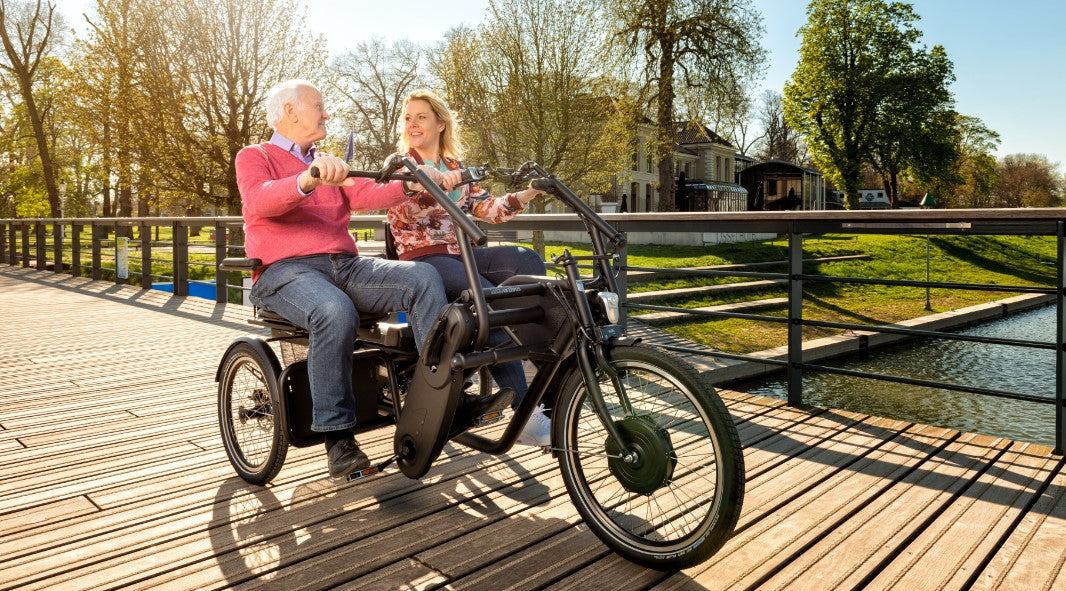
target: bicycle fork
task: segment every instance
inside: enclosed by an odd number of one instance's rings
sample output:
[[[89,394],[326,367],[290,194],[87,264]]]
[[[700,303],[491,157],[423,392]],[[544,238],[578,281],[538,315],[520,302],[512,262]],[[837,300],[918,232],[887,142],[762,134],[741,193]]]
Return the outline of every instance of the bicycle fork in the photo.
[[[606,358],[605,349],[607,340],[597,333],[593,316],[577,266],[577,260],[567,249],[555,262],[564,266],[576,310],[570,310],[572,320],[578,327],[575,345],[578,363],[586,388],[586,391],[596,413],[609,436],[620,444],[620,449],[628,449],[629,442],[610,415],[596,371],[597,367],[610,378],[625,416],[632,416],[633,410],[624,386],[617,372]],[[595,365],[591,357],[595,356]]]

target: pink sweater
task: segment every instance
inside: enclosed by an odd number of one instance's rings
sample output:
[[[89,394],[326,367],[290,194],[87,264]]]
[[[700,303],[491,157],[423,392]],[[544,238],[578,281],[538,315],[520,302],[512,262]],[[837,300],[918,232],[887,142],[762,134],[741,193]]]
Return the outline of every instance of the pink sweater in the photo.
[[[371,179],[355,179],[356,185],[352,187],[318,186],[305,198],[298,190],[296,177],[307,168],[306,164],[276,145],[266,143],[243,148],[235,158],[236,177],[242,200],[245,235],[245,248],[248,257],[261,259],[263,263],[253,280],[270,264],[284,258],[315,254],[358,253],[355,242],[348,229],[351,211],[384,209],[408,200],[398,183],[379,184]]]

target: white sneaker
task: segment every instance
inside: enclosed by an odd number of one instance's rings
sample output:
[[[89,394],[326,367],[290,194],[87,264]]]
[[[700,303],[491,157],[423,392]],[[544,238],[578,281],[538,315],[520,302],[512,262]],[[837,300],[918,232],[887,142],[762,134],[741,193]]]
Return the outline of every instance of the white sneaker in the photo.
[[[544,412],[544,405],[538,405],[531,415],[527,423],[517,439],[517,444],[541,447],[549,446],[551,442],[550,435],[550,419]]]

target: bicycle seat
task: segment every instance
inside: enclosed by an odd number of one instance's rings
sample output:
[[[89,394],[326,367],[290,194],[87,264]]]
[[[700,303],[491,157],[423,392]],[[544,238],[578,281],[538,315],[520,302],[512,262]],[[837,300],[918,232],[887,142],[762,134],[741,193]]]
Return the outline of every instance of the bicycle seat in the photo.
[[[244,271],[253,272],[262,265],[261,259],[255,258],[233,257],[226,257],[219,265],[219,271],[236,272]]]
[[[357,330],[357,339],[364,342],[393,347],[414,348],[414,342],[413,331],[405,321],[397,317],[398,313],[384,314],[373,314],[363,312],[359,313],[359,326]],[[274,332],[275,337],[288,338],[308,338],[308,331],[292,323],[275,312],[258,308],[254,317],[248,319],[249,323],[269,328]]]

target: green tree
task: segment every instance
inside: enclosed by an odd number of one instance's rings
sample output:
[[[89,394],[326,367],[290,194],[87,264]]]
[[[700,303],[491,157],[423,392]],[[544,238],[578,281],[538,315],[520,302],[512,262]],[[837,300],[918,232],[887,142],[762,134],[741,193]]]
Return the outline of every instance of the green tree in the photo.
[[[0,40],[3,46],[5,60],[0,61],[0,69],[13,77],[17,83],[18,92],[35,139],[50,216],[59,216],[61,206],[51,145],[45,129],[49,105],[46,100],[42,105],[39,93],[40,87],[48,85],[48,81],[41,76],[41,65],[50,56],[56,41],[55,34],[62,29],[62,21],[53,4],[37,0],[33,3],[8,0],[0,0]]]
[[[134,133],[136,114],[134,108],[137,98],[134,94],[137,52],[147,35],[147,29],[156,9],[145,0],[97,0],[97,17],[88,21],[91,27],[89,38],[81,45],[77,58],[78,70],[85,80],[88,112],[79,109],[79,117],[86,130],[92,130],[99,135],[100,167],[104,216],[130,217],[133,213],[133,178],[136,137]]]
[[[922,35],[913,25],[917,18],[910,5],[880,0],[813,0],[807,9],[808,20],[801,30],[800,60],[785,88],[785,112],[788,122],[805,137],[814,162],[825,174],[828,181],[844,191],[849,207],[857,207],[863,165],[871,160],[877,140],[892,132],[884,119],[885,108],[909,85],[905,75],[913,65],[917,51],[914,46]]]
[[[987,128],[980,119],[956,114],[953,121],[955,139],[957,143],[954,150],[956,157],[950,168],[941,176],[930,181],[929,188],[945,206],[953,207],[974,208],[992,207],[991,192],[997,181],[996,160],[993,154],[999,143],[999,137],[997,133]]]
[[[515,167],[528,160],[535,160],[578,192],[611,192],[616,172],[625,168],[634,114],[625,98],[619,98],[618,86],[603,75],[602,56],[604,37],[592,8],[577,0],[516,0],[505,6],[495,0],[489,0],[488,19],[476,30],[461,28],[449,32],[446,46],[432,62],[444,98],[466,124],[463,139],[468,147],[468,160]],[[533,234],[535,249],[543,255],[543,232]],[[547,206],[543,197],[532,202],[532,211],[543,212]]]
[[[142,178],[157,199],[164,195],[184,195],[183,207],[189,214],[199,214],[205,204],[215,205],[230,215],[240,215],[240,197],[235,175],[234,156],[243,147],[270,137],[262,113],[267,91],[277,82],[294,77],[309,78],[325,88],[324,39],[310,36],[302,26],[305,5],[297,0],[193,0],[168,4],[152,18],[137,53],[136,74],[139,88],[132,101],[138,115],[137,144],[141,157]]]
[[[515,0],[505,6],[495,0],[489,0],[488,19],[478,30],[459,29],[449,32],[446,47],[433,62],[443,96],[466,123],[464,138],[472,160],[511,166],[533,159],[579,191],[608,192],[617,171],[625,168],[633,113],[624,99],[615,99],[620,88],[603,75],[602,53],[604,33],[598,28],[594,10],[578,0]],[[536,201],[534,206],[543,211],[543,202]]]
[[[920,182],[927,183],[949,169],[957,156],[955,148],[953,98],[947,86],[954,80],[953,66],[940,45],[927,52],[921,48],[913,48],[910,56],[902,56],[898,69],[886,85],[886,94],[874,130],[871,163],[880,176],[887,195],[893,207],[898,204],[900,175],[905,172]]]
[[[614,39],[625,54],[618,64],[640,63],[642,67],[640,78],[643,88],[642,95],[652,107],[656,135],[653,145],[654,159],[658,162],[659,184],[659,211],[674,210],[674,167],[672,154],[676,144],[677,120],[676,106],[677,96],[699,91],[703,96],[715,96],[715,88],[735,92],[760,73],[765,53],[758,40],[764,31],[761,17],[748,0],[636,0],[632,2],[605,2],[607,14],[614,25]]]

